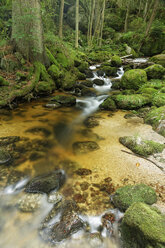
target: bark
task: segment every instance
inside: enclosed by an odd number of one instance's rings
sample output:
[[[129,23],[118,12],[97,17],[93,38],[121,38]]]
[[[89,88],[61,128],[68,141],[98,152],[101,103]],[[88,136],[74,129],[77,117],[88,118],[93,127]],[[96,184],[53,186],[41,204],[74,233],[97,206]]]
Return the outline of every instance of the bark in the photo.
[[[149,1],[150,0],[146,0],[146,2],[143,15],[144,20],[146,20],[145,17],[146,19],[148,9]]]
[[[159,0],[155,0],[153,9],[152,14],[150,18],[149,22],[146,29],[145,36],[146,37],[147,37],[150,31],[151,27],[152,24],[156,15],[157,9],[159,4]]]
[[[90,44],[92,40],[92,36],[93,24],[94,17],[95,7],[96,2],[97,1],[93,0],[92,4],[91,13],[90,23],[89,32],[89,42]]]
[[[98,37],[99,36],[100,28],[99,29],[100,26],[99,25],[101,16],[100,7],[100,1],[98,0],[97,2],[95,14],[95,22],[94,33],[92,39],[93,42],[93,39]]]
[[[128,26],[128,20],[130,8],[129,3],[127,3],[127,8],[125,20],[124,31],[125,32],[127,32]]]
[[[75,47],[78,48],[78,44],[79,34],[79,0],[76,0],[76,15],[75,30]]]
[[[62,40],[63,34],[63,19],[64,5],[64,0],[61,0],[60,10],[59,21],[59,36]]]
[[[101,23],[100,36],[99,46],[103,45],[102,44],[102,38],[103,32],[104,22],[105,12],[105,8],[106,0],[103,0],[103,5],[102,14]]]
[[[39,61],[43,63],[45,62],[45,53],[43,41],[43,32],[41,16],[41,9],[39,0],[13,0],[12,3],[12,40],[17,50],[23,54],[26,59],[33,61]]]

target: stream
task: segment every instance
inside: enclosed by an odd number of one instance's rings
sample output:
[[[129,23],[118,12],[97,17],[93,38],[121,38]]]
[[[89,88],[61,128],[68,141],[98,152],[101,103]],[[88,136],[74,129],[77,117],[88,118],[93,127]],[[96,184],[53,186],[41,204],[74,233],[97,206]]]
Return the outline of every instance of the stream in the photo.
[[[100,86],[94,84],[93,87],[96,92],[96,96],[86,97],[77,97],[76,107],[64,107],[57,109],[48,109],[44,107],[50,97],[36,100],[30,103],[23,103],[13,110],[0,110],[1,122],[0,137],[14,136],[22,138],[14,143],[15,159],[11,166],[1,166],[0,175],[0,247],[5,248],[45,248],[49,247],[68,248],[74,247],[97,248],[117,248],[122,247],[118,225],[124,215],[118,209],[114,209],[110,199],[116,189],[121,186],[129,184],[141,183],[146,183],[159,188],[164,182],[164,175],[159,169],[149,162],[137,157],[129,156],[121,152],[123,147],[118,140],[120,136],[139,134],[146,138],[150,138],[156,141],[163,141],[163,137],[153,131],[151,126],[145,125],[140,118],[127,119],[123,118],[127,111],[118,111],[114,113],[103,111],[98,111],[99,106],[107,97],[111,90],[112,80],[105,75],[101,76],[97,75],[98,64],[90,67],[93,73],[93,77],[88,80],[100,79],[104,81],[104,85]],[[46,223],[43,230],[41,225],[55,205],[63,202],[63,198],[67,201],[74,200],[80,209],[74,214],[79,222],[85,223],[85,228],[75,228],[71,234],[71,238],[67,239],[62,242],[58,236],[57,242],[49,242],[45,236],[49,233],[52,226],[58,224],[63,213],[63,209],[56,213],[54,217]],[[55,170],[59,170],[61,174],[66,176],[64,185],[56,192],[51,192],[48,196],[45,194],[32,194],[34,198],[24,198],[27,194],[23,191],[30,179],[30,178],[44,174],[50,173]],[[87,153],[73,153],[73,144],[77,142],[88,142],[88,141],[97,143],[99,148]],[[124,73],[123,66],[118,70],[116,79],[120,79]],[[72,212],[66,204],[68,218],[72,221]],[[90,124],[85,121],[92,117]],[[92,126],[89,125],[94,122],[99,124]],[[139,58],[136,63],[142,62]],[[139,163],[139,168],[135,165]],[[113,221],[109,221],[112,217]]]

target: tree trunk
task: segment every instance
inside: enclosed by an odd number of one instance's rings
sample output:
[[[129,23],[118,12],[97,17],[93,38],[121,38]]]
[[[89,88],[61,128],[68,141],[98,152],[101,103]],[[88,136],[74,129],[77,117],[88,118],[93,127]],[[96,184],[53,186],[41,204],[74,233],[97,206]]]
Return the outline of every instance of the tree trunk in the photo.
[[[102,38],[103,32],[104,22],[105,12],[105,8],[106,0],[103,0],[103,5],[102,14],[101,23],[100,36],[99,46],[101,47],[102,45]]]
[[[145,17],[146,19],[148,8],[149,0],[146,0],[146,2],[143,15],[144,20],[146,20]]]
[[[128,23],[129,11],[130,7],[129,4],[130,4],[129,1],[127,4],[127,8],[125,20],[124,31],[125,32],[127,32],[128,27]]]
[[[75,26],[75,47],[78,48],[78,44],[79,34],[79,0],[76,0],[76,15],[75,19],[76,17]]]
[[[63,18],[64,4],[64,0],[61,0],[60,10],[59,23],[59,36],[62,40],[63,34]]]
[[[159,4],[159,0],[155,0],[154,6],[153,9],[152,14],[150,18],[149,22],[146,29],[145,36],[146,37],[147,37],[150,31],[151,26],[156,15],[157,9]]]
[[[43,30],[42,26],[40,1],[38,0],[13,0],[12,3],[12,40],[17,50],[23,54],[26,59],[33,61],[39,61],[43,63],[45,62],[45,53],[43,41]]]
[[[101,14],[100,9],[100,1],[98,0],[97,2],[95,14],[95,22],[94,33],[92,37],[92,42],[94,38],[99,37],[99,33],[100,31],[99,26]]]
[[[90,21],[89,34],[89,43],[91,46],[92,36],[93,22],[94,18],[95,6],[96,0],[93,0],[91,10],[91,17]]]

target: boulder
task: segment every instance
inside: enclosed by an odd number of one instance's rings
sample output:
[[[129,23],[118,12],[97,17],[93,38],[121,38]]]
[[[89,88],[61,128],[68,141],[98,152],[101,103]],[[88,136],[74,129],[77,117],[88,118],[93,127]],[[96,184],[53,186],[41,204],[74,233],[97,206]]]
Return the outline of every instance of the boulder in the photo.
[[[120,67],[122,65],[122,61],[120,57],[118,55],[114,55],[111,59],[111,66],[116,67]]]
[[[126,72],[123,76],[121,80],[121,85],[123,89],[131,89],[138,90],[141,86],[147,82],[147,75],[145,71],[141,69],[132,69],[134,70],[130,70]]]
[[[25,189],[25,192],[30,193],[45,193],[47,194],[54,190],[57,190],[64,184],[66,176],[62,170],[57,170],[48,174],[36,177],[30,181],[27,185]]]
[[[95,79],[91,82],[94,82],[92,83],[100,86],[104,85],[104,80],[100,79]]]
[[[59,95],[57,95],[49,100],[53,103],[61,104],[59,105],[69,107],[71,106],[74,106],[76,103],[76,98],[73,96]]]
[[[113,111],[116,110],[116,105],[114,101],[111,97],[108,97],[108,98],[104,100],[104,102],[98,107],[101,109]]]
[[[136,202],[129,207],[124,216],[121,227],[121,232],[122,236],[123,244],[125,248],[164,248],[165,246],[165,215],[161,214],[156,208],[153,208],[149,206],[144,203],[138,202],[139,203]]]
[[[39,95],[48,95],[53,92],[54,89],[56,88],[55,83],[51,82],[41,81],[39,81],[36,86],[35,88],[35,92]]]
[[[150,187],[144,184],[139,184],[135,185],[128,185],[120,188],[116,190],[115,194],[113,197],[113,201],[114,205],[122,211],[124,211],[128,209],[133,203],[138,202],[142,202],[150,205],[154,204],[157,200],[156,192]]]
[[[5,150],[7,149],[1,148],[0,149],[0,165],[6,164],[11,161],[11,157],[8,151]]]
[[[117,68],[115,67],[108,66],[104,66],[100,68],[102,69],[101,70],[104,72],[106,72],[104,73],[108,76],[117,76]]]
[[[153,129],[160,134],[165,137],[165,109],[163,105],[162,107],[156,108],[151,109],[145,117],[144,119],[145,123],[152,125]]]
[[[152,105],[153,105],[157,107],[165,106],[165,93],[159,93],[155,94],[152,101]]]
[[[132,136],[124,136],[119,138],[120,143],[127,147],[128,148],[135,153],[142,156],[146,157],[153,154],[162,152],[164,150],[165,146],[164,144],[162,144],[149,140],[145,140],[140,137]]]
[[[61,74],[59,68],[58,69],[57,65],[54,64],[50,66],[48,70],[48,72],[54,80],[55,80],[59,78]]]
[[[155,65],[152,65],[146,68],[145,70],[147,74],[148,79],[161,79],[165,74],[165,68],[161,65],[157,64],[153,64]]]
[[[160,54],[153,56],[150,60],[165,67],[165,52],[164,54]]]
[[[84,141],[82,142],[77,142],[73,143],[72,148],[73,146],[73,150],[75,154],[83,154],[94,151],[99,149],[99,145],[96,142],[92,141]]]
[[[84,122],[84,125],[88,128],[92,128],[99,125],[99,122],[97,117],[92,116],[88,117]]]
[[[135,94],[131,95],[119,95],[113,96],[113,100],[114,100],[118,108],[123,109],[129,110],[136,109],[140,108],[145,105],[151,103],[151,99],[150,96],[143,96],[139,94]]]

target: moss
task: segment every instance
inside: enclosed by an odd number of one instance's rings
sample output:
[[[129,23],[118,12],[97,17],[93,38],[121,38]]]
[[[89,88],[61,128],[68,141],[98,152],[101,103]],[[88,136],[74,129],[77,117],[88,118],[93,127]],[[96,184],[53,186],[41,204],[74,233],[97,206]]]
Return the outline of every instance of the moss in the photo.
[[[155,65],[152,65],[146,68],[145,70],[147,74],[148,79],[161,79],[165,74],[165,68],[162,66],[158,64],[153,64]]]
[[[76,75],[74,75],[71,71],[67,71],[67,73],[66,71],[63,80],[62,78],[59,86],[59,87],[63,87],[61,88],[67,91],[71,91],[74,90],[74,89],[76,85]]]
[[[163,105],[162,107],[151,109],[151,111],[149,111],[149,112],[145,117],[145,123],[152,125],[153,129],[157,132],[165,137],[165,109]]]
[[[54,80],[58,79],[60,77],[61,73],[59,67],[56,65],[54,64],[50,66],[48,70],[48,72]]]
[[[135,185],[128,185],[120,188],[116,190],[115,194],[113,198],[113,202],[115,206],[116,207],[123,211],[127,210],[133,203],[138,202],[143,202],[150,205],[156,202],[157,200],[156,192],[150,187],[144,184],[139,184]]]
[[[117,74],[117,68],[116,67],[106,66],[102,66],[101,69],[104,73],[105,72],[107,76],[116,76]]]
[[[101,109],[109,110],[113,111],[116,110],[116,105],[112,98],[110,97],[109,97],[105,100],[104,101],[99,107]]]
[[[61,105],[66,106],[72,106],[76,104],[76,98],[73,96],[59,95],[56,96],[52,98],[51,97],[51,102],[55,102]]]
[[[146,157],[153,154],[162,152],[164,150],[165,146],[164,144],[162,144],[149,140],[145,140],[140,137],[130,136],[124,136],[119,138],[120,143],[127,147],[128,148],[135,153],[142,156]]]
[[[24,80],[22,81],[26,80],[28,75],[19,71],[17,71],[16,75],[16,79],[19,81]]]
[[[132,69],[134,70],[130,70],[126,72],[123,76],[121,80],[121,86],[125,89],[131,89],[138,90],[141,86],[147,82],[147,75],[145,71],[140,69]]]
[[[85,62],[81,62],[81,63],[78,67],[79,71],[82,73],[83,73],[87,70],[89,66],[87,62],[83,61]]]
[[[44,94],[49,95],[54,90],[54,86],[53,88],[54,85],[52,85],[48,82],[43,81],[39,81],[35,89],[36,93],[42,95],[46,95]]]
[[[120,57],[118,55],[114,55],[111,59],[111,66],[116,67],[120,67],[122,65],[122,61]]]
[[[159,93],[155,95],[152,102],[153,105],[158,107],[165,106],[165,93]]]
[[[9,84],[9,82],[5,80],[1,75],[0,78],[0,86],[8,86]]]
[[[165,87],[163,87],[160,91],[161,93],[165,93]]]
[[[133,94],[135,95],[121,95],[113,96],[113,98],[118,108],[123,109],[130,110],[139,108],[145,105],[150,103],[151,101],[150,97],[144,96],[137,94]]]
[[[149,88],[145,87],[147,88],[144,87],[141,87],[138,91],[138,93],[140,93],[144,95],[154,96],[153,95],[158,92],[157,89],[152,88],[148,87]]]
[[[51,52],[48,48],[46,48],[46,52],[50,62],[52,63],[50,64],[53,64],[57,66],[59,66],[59,65],[57,61]]]
[[[60,52],[61,53],[57,53],[56,58],[57,62],[63,67],[67,69],[70,69],[73,65],[73,61],[71,61],[67,56],[66,57],[64,53]]]
[[[159,54],[154,56],[150,59],[150,60],[165,67],[165,54]]]
[[[121,229],[122,238],[124,242],[124,247],[127,248],[147,248],[151,247],[158,248],[165,247],[165,216],[162,214],[157,210],[156,209],[149,206],[144,203],[139,202],[131,205],[126,212],[123,219]]]

